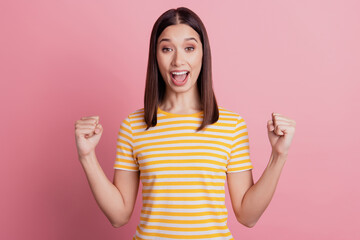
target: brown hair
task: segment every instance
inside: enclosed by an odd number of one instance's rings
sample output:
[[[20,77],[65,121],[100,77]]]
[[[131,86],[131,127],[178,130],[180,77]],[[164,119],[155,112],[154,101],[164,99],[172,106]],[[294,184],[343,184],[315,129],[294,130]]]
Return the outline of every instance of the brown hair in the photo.
[[[202,44],[203,52],[202,65],[197,82],[203,113],[203,121],[197,130],[198,132],[207,126],[205,125],[216,123],[219,118],[219,111],[212,85],[212,77],[211,52],[207,32],[204,25],[199,17],[194,12],[187,8],[183,7],[181,7],[174,9],[170,9],[163,13],[156,21],[151,32],[149,52],[144,99],[144,116],[147,126],[146,130],[152,126],[156,126],[157,122],[157,110],[165,95],[166,85],[159,70],[156,56],[157,48],[157,41],[163,30],[169,26],[183,23],[188,25],[194,29],[199,34]]]

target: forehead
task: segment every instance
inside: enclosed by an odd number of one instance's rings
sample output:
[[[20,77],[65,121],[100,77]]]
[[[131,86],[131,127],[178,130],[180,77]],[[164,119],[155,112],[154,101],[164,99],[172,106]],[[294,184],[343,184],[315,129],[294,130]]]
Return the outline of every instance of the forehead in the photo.
[[[186,24],[178,24],[174,25],[171,25],[165,28],[159,37],[157,42],[159,43],[159,42],[162,38],[166,38],[170,39],[171,42],[182,42],[186,39],[184,38],[194,37],[200,44],[200,37],[199,35],[193,28]]]

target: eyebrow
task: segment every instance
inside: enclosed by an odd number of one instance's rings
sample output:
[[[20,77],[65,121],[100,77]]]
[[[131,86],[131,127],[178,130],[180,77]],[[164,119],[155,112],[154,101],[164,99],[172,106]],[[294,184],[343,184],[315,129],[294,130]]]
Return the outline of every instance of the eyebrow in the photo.
[[[185,38],[185,41],[194,40],[197,42],[197,40],[193,37],[189,37],[191,38]],[[162,41],[166,41],[170,42],[170,39],[166,38],[164,38],[160,40],[159,43],[159,45]]]

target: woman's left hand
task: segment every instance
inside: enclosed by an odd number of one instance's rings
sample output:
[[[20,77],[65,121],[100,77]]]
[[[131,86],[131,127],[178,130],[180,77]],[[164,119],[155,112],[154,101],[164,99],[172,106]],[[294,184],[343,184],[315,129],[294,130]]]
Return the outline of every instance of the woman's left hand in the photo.
[[[283,155],[281,154],[287,155],[294,135],[295,131],[296,122],[293,120],[278,113],[273,112],[272,115],[272,120],[267,121],[268,136],[272,147],[272,151],[278,154]]]

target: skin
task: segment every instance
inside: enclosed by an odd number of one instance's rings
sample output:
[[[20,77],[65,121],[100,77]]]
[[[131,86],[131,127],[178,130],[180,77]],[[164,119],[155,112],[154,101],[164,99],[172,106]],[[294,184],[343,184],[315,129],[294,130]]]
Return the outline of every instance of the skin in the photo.
[[[168,112],[180,114],[191,114],[201,111],[201,104],[196,83],[201,70],[203,53],[202,49],[202,45],[199,34],[191,27],[185,24],[170,25],[162,32],[158,39],[157,46],[157,59],[160,72],[166,84],[166,88],[164,100],[159,106],[162,109]],[[177,86],[172,82],[170,72],[173,70],[186,70],[190,71],[186,84],[182,86]],[[187,40],[187,38],[193,38],[196,40]]]
[[[271,119],[267,121],[268,136],[272,150],[268,164],[262,175],[256,183],[253,183],[252,170],[227,174],[228,187],[233,209],[238,221],[249,228],[254,227],[269,204],[274,194],[284,165],[288,157],[289,150],[295,131],[296,122],[293,120],[281,114],[272,112]]]
[[[164,101],[160,104],[160,108],[169,112],[181,114],[188,114],[200,111],[200,101],[196,82],[201,69],[202,59],[202,51],[200,37],[195,30],[185,24],[170,25],[163,31],[158,40],[157,47],[157,58],[161,74],[166,84],[166,91]],[[256,184],[253,182],[252,170],[227,174],[227,182],[234,212],[239,222],[248,227],[253,227],[259,219],[269,204],[273,196],[283,167],[286,161],[288,155],[288,151],[295,131],[295,121],[281,114],[272,112],[271,119],[267,122],[268,136],[272,149],[270,157],[269,164]],[[172,70],[184,70],[190,70],[190,77],[185,85],[181,86],[177,86],[172,83],[170,72]],[[185,41],[190,37],[194,37],[197,41]],[[191,46],[195,48],[191,52],[189,49]],[[160,40],[167,37],[167,41]]]
[[[103,128],[99,121],[99,116],[89,116],[87,117],[83,117],[75,122],[75,138],[79,160],[84,171],[94,197],[98,205],[108,219],[112,226],[116,228],[123,226],[128,222],[132,214],[135,204],[139,186],[139,176],[140,172],[133,172],[115,169],[113,182],[110,181],[102,169],[95,152],[95,148],[99,141],[103,132]]]
[[[202,47],[199,35],[190,26],[183,24],[168,26],[159,37],[157,57],[161,74],[166,84],[166,92],[164,100],[160,108],[168,112],[180,114],[192,114],[201,110],[201,106],[196,82],[201,70],[202,60]],[[110,182],[100,165],[94,152],[103,132],[103,128],[99,121],[99,116],[87,116],[75,121],[75,137],[79,160],[83,168],[96,202],[114,227],[118,228],[126,224],[131,217],[136,201],[139,184],[139,172],[134,172],[116,169],[114,173],[114,180]],[[281,114],[273,112],[267,123],[268,138],[272,149],[269,162],[260,179],[254,184],[251,170],[227,174],[228,187],[233,209],[238,221],[245,226],[253,228],[269,204],[273,196],[283,167],[287,159],[289,150],[295,131],[295,121]],[[190,75],[187,83],[182,86],[176,86],[171,82],[170,70],[190,70]],[[186,41],[190,37],[196,38],[197,42],[194,40]],[[164,37],[169,40],[160,42]]]

